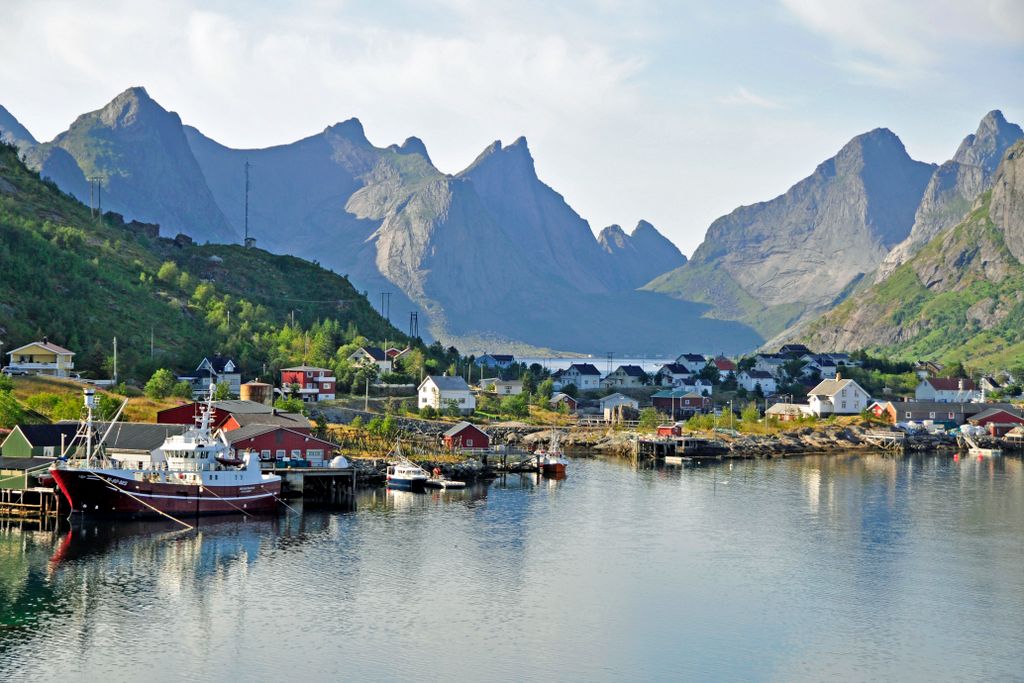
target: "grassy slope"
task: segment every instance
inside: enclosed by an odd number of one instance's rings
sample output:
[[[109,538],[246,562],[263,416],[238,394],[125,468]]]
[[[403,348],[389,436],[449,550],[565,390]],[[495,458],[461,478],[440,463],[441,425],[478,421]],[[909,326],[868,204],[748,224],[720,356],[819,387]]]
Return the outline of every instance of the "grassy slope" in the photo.
[[[938,236],[888,278],[849,299],[808,328],[807,341],[814,344],[823,329],[852,327],[868,310],[883,328],[913,330],[909,338],[890,345],[866,345],[870,350],[894,355],[907,360],[936,359],[942,362],[961,362],[977,368],[1004,368],[1024,356],[1024,302],[1019,295],[1024,289],[1024,268],[1006,249],[1001,232],[992,222],[988,213],[988,202],[986,197],[979,207],[955,228]],[[1002,318],[986,324],[968,313],[976,304],[987,310],[1000,309]],[[938,266],[947,276],[941,284],[928,288],[918,273],[930,272]],[[990,271],[992,263],[1004,264],[1006,270]],[[992,301],[991,307],[978,303]]]
[[[294,309],[296,323],[306,326],[319,319],[334,318],[344,326],[353,321],[361,333],[374,339],[397,338],[400,333],[383,321],[344,278],[307,261],[229,245],[177,246],[170,240],[149,238],[129,230],[116,218],[91,219],[89,209],[40,179],[20,162],[13,147],[0,146],[0,338],[8,349],[44,335],[79,352],[77,367],[98,369],[115,335],[122,354],[148,357],[151,330],[155,333],[157,352],[171,364],[194,364],[203,355],[227,346],[227,330],[210,322],[189,300],[196,283],[209,279],[219,295],[232,295],[231,308],[259,309],[258,319],[284,322]],[[190,276],[186,287],[153,279],[165,261],[173,261]]]

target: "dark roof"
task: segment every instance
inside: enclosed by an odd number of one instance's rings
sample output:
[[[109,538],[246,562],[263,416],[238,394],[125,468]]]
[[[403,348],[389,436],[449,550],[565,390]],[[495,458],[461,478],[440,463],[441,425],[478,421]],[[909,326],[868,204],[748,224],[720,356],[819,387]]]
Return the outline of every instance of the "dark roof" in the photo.
[[[150,452],[160,447],[169,436],[181,434],[187,429],[187,425],[175,424],[139,423],[119,422],[114,424],[104,443],[107,448],[111,449]],[[95,427],[98,436],[102,437],[110,426],[110,422],[96,422]],[[64,421],[59,424],[77,427],[78,422]]]
[[[230,362],[235,365],[237,371],[237,365],[233,363],[232,359],[221,356],[216,356],[214,357],[208,357],[203,360],[209,363],[215,373],[219,374],[223,373],[226,365]]]
[[[432,380],[439,390],[462,391],[468,391],[469,387],[461,376],[429,376],[423,381]]]
[[[678,358],[684,359],[689,362],[694,363],[704,364],[706,362],[706,358],[702,354],[683,353]]]
[[[55,460],[55,458],[44,457],[34,458],[26,458],[0,457],[0,470],[27,470],[42,466],[47,465]]]
[[[645,374],[643,370],[640,366],[632,365],[622,365],[617,369],[622,371],[626,375],[634,377],[641,377]]]
[[[779,350],[779,354],[789,355],[790,354],[796,354],[801,355],[813,353],[808,347],[802,344],[784,344]]]
[[[317,437],[292,430],[285,427],[274,425],[268,425],[252,424],[238,429],[222,433],[229,444],[234,444],[240,441],[256,437],[271,432],[281,430],[291,432],[308,439],[312,439],[322,443],[329,444],[333,447],[335,444]]]
[[[977,388],[973,380],[969,378],[930,378],[922,381],[929,383],[935,390],[950,391],[954,391],[961,390],[960,382],[963,382],[962,390],[967,391],[972,391]]]
[[[774,379],[772,375],[766,371],[761,371],[752,369],[745,371],[748,376],[753,379]]]
[[[276,412],[270,413],[235,413],[231,415],[241,427],[252,425],[279,426],[296,429],[309,429],[311,426],[309,420],[300,413]]]
[[[998,409],[1010,411],[1014,410],[1013,405],[1006,403],[949,402],[927,401],[875,401],[881,405],[890,404],[899,413],[898,417],[902,417],[902,413],[908,411],[914,412],[961,413],[965,415],[975,415],[991,409]]]
[[[330,373],[333,375],[333,372],[327,368],[316,367],[314,366],[301,365],[281,369],[284,371],[322,371]]]
[[[234,400],[226,400],[214,401],[213,404],[216,409],[236,415],[243,414],[269,414],[273,413],[273,408],[262,403],[253,401],[233,399]]]
[[[460,421],[444,432],[443,436],[450,437],[458,434],[468,428],[471,428],[484,433],[480,428],[466,421]]]
[[[658,372],[667,372],[673,374],[690,374],[690,370],[685,365],[678,363],[669,363],[662,366],[661,370]]]
[[[587,363],[575,363],[570,366],[569,370],[575,369],[578,374],[583,375],[599,375],[601,374],[594,365]]]
[[[29,444],[33,447],[59,447],[62,440],[60,436],[64,435],[65,443],[69,443],[74,437],[78,429],[78,422],[70,424],[66,423],[33,425],[19,425],[15,428],[22,433]]]
[[[373,346],[365,346],[360,349],[370,356],[376,361],[383,361],[388,360],[387,354],[381,348]]]
[[[998,407],[993,407],[976,414],[969,418],[970,423],[977,422],[991,418],[1001,413],[1004,413],[1018,419],[1022,419],[1022,416],[1016,411]]]
[[[675,389],[673,390],[663,390],[652,394],[651,398],[668,398],[672,399],[681,398],[707,398],[687,389]]]

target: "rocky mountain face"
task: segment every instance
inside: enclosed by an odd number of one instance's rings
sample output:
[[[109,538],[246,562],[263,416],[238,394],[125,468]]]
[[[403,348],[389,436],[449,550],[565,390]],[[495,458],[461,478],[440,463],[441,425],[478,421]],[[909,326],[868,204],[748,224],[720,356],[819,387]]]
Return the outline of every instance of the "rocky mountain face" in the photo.
[[[609,276],[618,276],[618,286],[623,289],[633,289],[641,286],[662,274],[684,265],[688,259],[670,241],[663,236],[648,222],[641,220],[629,235],[618,224],[605,227],[598,236],[598,242],[601,248],[608,256],[606,270]]]
[[[37,144],[37,142],[30,132],[3,106],[0,106],[0,141],[14,144],[20,148]]]
[[[999,110],[988,113],[981,121],[976,132],[965,138],[952,158],[936,169],[926,188],[916,213],[910,234],[887,255],[874,276],[876,282],[886,278],[901,264],[942,231],[959,223],[969,211],[975,198],[990,188],[997,166],[1008,148],[1024,136],[1024,132],[1018,125],[1007,122]]]
[[[712,315],[750,322],[766,335],[777,331],[809,312],[828,306],[879,265],[891,248],[907,237],[913,225],[915,212],[935,166],[911,160],[899,138],[888,129],[877,129],[854,138],[833,157],[819,165],[813,173],[773,200],[739,208],[711,224],[704,240],[686,265],[651,282],[646,289],[712,305]]]
[[[990,359],[999,363],[1024,353],[1024,262],[1024,140],[1009,148],[994,174],[991,189],[978,197],[965,218],[958,224],[939,233],[885,279],[872,285],[810,324],[797,338],[822,350],[868,348],[902,352],[908,355],[966,361],[977,366]]]
[[[87,202],[90,177],[103,177],[103,206],[130,219],[159,223],[164,234],[186,233],[198,241],[239,241],[246,230],[245,210],[246,164],[249,178],[248,233],[261,248],[308,258],[346,275],[377,304],[383,291],[390,318],[403,327],[409,311],[420,313],[420,334],[471,350],[522,342],[530,346],[589,351],[674,352],[680,345],[727,352],[757,345],[759,336],[743,324],[703,318],[705,306],[633,290],[661,271],[686,262],[678,250],[645,221],[629,236],[607,233],[600,242],[562,196],[539,179],[526,139],[489,145],[466,170],[451,176],[435,168],[422,141],[412,136],[400,145],[373,146],[358,120],[350,119],[294,143],[263,149],[231,149],[209,138],[154,102],[142,88],[132,88],[98,111],[85,115],[52,142],[31,147],[32,165],[64,189]]]
[[[103,208],[141,221],[159,223],[164,235],[186,232],[198,241],[229,242],[238,239],[214,200],[184,134],[179,116],[164,109],[149,97],[144,88],[135,87],[123,92],[102,109],[78,117],[71,127],[50,142],[39,145],[28,156],[34,168],[80,199],[89,198],[87,178],[100,178]]]

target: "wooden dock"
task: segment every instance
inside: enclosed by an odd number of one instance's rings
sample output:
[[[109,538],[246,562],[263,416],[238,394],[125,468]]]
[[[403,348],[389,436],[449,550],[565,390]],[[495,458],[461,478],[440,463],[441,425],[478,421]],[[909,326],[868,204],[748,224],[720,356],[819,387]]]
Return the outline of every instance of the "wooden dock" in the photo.
[[[355,467],[337,468],[311,467],[307,468],[273,467],[263,469],[263,472],[275,474],[282,478],[282,494],[286,497],[301,497],[307,502],[329,505],[346,505],[352,502],[357,480]]]
[[[865,441],[881,449],[891,451],[904,451],[906,444],[906,433],[899,431],[879,430],[865,432],[864,437]]]
[[[32,487],[24,489],[0,488],[0,517],[35,518],[57,517],[59,511],[61,499],[59,494],[54,488],[40,487]]]

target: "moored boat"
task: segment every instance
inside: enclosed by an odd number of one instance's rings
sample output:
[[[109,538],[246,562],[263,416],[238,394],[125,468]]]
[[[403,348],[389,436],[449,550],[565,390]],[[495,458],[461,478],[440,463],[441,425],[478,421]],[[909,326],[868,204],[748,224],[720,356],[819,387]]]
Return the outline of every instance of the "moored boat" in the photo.
[[[247,452],[236,458],[226,441],[212,435],[213,393],[202,407],[195,426],[178,435],[170,436],[154,454],[148,466],[133,468],[107,457],[103,445],[104,437],[95,438],[92,410],[96,404],[93,389],[85,389],[85,398],[87,416],[66,452],[51,466],[50,473],[75,514],[120,517],[159,516],[181,517],[218,514],[271,512],[277,509],[281,485],[281,477],[262,473],[257,453]],[[112,421],[107,433],[116,426]]]
[[[389,462],[386,471],[386,484],[387,488],[420,492],[424,491],[429,477],[428,473],[403,455],[400,446],[397,441],[395,447],[389,455]]]
[[[547,475],[564,475],[568,461],[560,445],[558,431],[552,430],[552,436],[548,449],[541,448],[534,453],[538,471]]]

